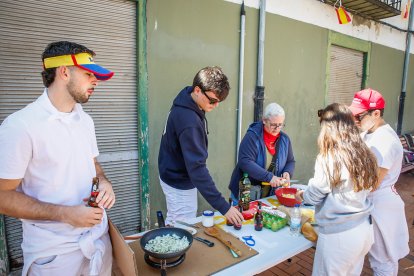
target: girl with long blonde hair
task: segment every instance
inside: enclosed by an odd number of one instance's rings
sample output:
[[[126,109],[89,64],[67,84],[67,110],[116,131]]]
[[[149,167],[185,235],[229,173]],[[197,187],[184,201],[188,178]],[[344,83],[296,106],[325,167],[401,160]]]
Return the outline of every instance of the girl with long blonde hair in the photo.
[[[319,226],[319,236],[317,244],[313,268],[313,275],[360,275],[363,266],[364,258],[373,243],[373,230],[370,215],[373,206],[367,197],[370,192],[376,188],[378,181],[378,169],[375,157],[362,140],[350,110],[344,104],[333,103],[318,112],[320,119],[321,129],[318,139],[319,153],[316,160],[314,177],[310,179],[306,191],[299,191],[295,197],[315,206],[315,218]]]

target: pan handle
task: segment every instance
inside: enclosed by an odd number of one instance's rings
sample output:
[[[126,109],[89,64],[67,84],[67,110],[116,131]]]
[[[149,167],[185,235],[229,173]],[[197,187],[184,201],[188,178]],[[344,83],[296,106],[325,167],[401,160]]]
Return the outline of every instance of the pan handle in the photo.
[[[163,216],[162,211],[157,211],[157,218],[158,226],[159,228],[164,227],[165,227],[165,221]]]
[[[161,276],[165,276],[167,275],[166,271],[167,261],[168,260],[164,259],[162,260],[161,261],[161,268],[160,266],[161,272]]]

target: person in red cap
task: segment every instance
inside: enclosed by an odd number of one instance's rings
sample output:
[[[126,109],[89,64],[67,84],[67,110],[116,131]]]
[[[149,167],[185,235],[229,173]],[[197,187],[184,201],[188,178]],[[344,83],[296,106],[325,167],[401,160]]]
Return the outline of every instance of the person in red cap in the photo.
[[[113,73],[93,62],[94,52],[82,45],[65,41],[49,43],[42,55],[44,92],[38,99],[24,108],[8,116],[0,126],[0,213],[21,219],[23,228],[23,241],[22,246],[24,259],[23,276],[50,275],[111,275],[112,249],[108,231],[108,222],[105,209],[113,207],[115,196],[110,181],[106,178],[100,165],[97,161],[98,151],[93,120],[82,108],[81,104],[87,102],[97,86],[99,80],[106,80],[112,77]],[[92,179],[99,177],[99,193],[96,198],[99,208],[88,207],[85,202],[91,193]]]
[[[352,102],[350,109],[354,115],[355,122],[362,132],[363,139],[368,146],[376,156],[379,168],[379,187],[369,195],[374,204],[374,208],[372,212],[375,242],[369,252],[369,260],[375,275],[397,275],[398,271],[398,260],[406,256],[409,252],[408,239],[409,241],[408,229],[405,216],[404,203],[398,194],[394,186],[399,176],[401,170],[403,154],[403,149],[398,136],[388,123],[386,123],[383,117],[385,105],[385,101],[383,97],[378,91],[369,88],[356,93]]]

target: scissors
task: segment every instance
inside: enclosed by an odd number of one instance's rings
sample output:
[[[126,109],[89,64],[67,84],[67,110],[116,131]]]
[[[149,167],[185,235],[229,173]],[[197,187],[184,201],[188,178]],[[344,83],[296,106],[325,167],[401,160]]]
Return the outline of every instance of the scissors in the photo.
[[[252,236],[242,236],[242,238],[248,246],[253,246],[255,245],[255,241]]]

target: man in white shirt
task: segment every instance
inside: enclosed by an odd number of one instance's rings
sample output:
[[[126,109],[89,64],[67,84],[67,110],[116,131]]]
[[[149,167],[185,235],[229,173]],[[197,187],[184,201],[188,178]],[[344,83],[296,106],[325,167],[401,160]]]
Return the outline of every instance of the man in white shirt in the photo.
[[[84,46],[71,42],[61,41],[48,44],[42,56],[44,70],[42,74],[45,90],[37,100],[6,118],[0,127],[0,213],[22,219],[23,241],[22,246],[24,257],[23,275],[111,275],[112,250],[108,232],[108,223],[105,209],[112,207],[115,202],[115,196],[111,185],[96,159],[98,152],[93,119],[83,111],[81,104],[87,102],[92,94],[99,80],[108,80],[114,73],[94,63],[93,58],[95,53]],[[92,178],[99,177],[99,193],[96,200],[100,208],[86,207],[86,200],[91,195]]]
[[[382,95],[378,92],[370,88],[357,92],[355,95],[350,108],[354,115],[356,123],[362,132],[363,139],[376,156],[379,167],[379,185],[377,189],[371,193],[370,197],[374,204],[374,208],[372,212],[374,231],[374,244],[369,252],[369,260],[375,276],[379,275],[389,276],[398,274],[398,260],[406,256],[409,252],[408,242],[409,238],[407,225],[404,207],[404,203],[398,194],[394,186],[399,176],[401,170],[403,154],[403,149],[397,134],[383,119],[383,114],[385,106],[385,101]]]

